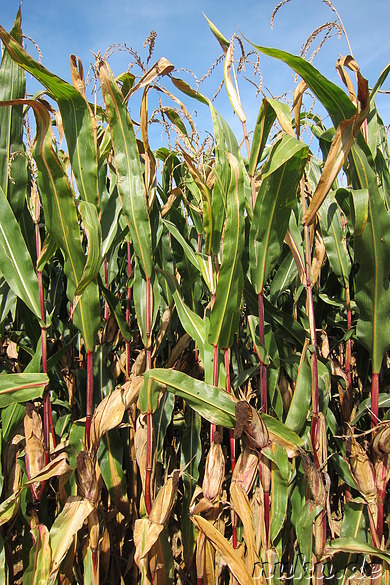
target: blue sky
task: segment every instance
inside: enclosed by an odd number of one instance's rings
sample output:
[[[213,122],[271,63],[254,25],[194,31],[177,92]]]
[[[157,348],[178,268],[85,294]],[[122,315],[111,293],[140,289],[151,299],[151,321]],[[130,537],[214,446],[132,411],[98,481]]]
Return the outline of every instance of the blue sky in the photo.
[[[291,0],[280,8],[275,17],[273,31],[270,26],[270,17],[278,1],[272,0],[247,0],[239,4],[236,0],[172,0],[163,2],[155,0],[76,0],[24,0],[22,4],[22,31],[38,44],[43,56],[43,65],[70,82],[69,57],[72,52],[81,58],[86,72],[93,59],[93,53],[103,52],[114,43],[125,44],[139,52],[142,58],[147,58],[142,44],[152,30],[157,32],[156,47],[152,62],[164,55],[178,68],[192,69],[198,77],[202,76],[220,53],[220,47],[210,31],[202,12],[209,17],[228,39],[239,30],[250,40],[256,44],[280,48],[297,54],[311,33],[322,24],[337,19],[333,11],[321,0]],[[335,0],[334,4],[340,14],[349,37],[354,56],[372,88],[381,71],[390,60],[390,3],[386,0]],[[264,85],[274,96],[294,89],[294,79],[291,71],[284,65],[262,56],[259,63]],[[339,54],[346,55],[349,51],[344,37],[338,40],[336,34],[326,43],[312,63],[325,75],[341,86],[340,81],[335,71],[335,64]],[[253,128],[261,99],[250,84],[241,78],[239,82],[243,107],[248,117],[248,131]],[[11,29],[19,4],[19,0],[4,0],[0,15],[0,23],[7,31]],[[225,93],[221,92],[215,104],[239,136],[240,127],[232,112]],[[118,52],[108,61],[116,75],[126,70],[132,57],[126,52]],[[199,89],[211,98],[222,77],[222,67],[219,66],[213,76]],[[390,124],[390,96],[380,96],[376,103],[386,123]],[[195,102],[191,107],[198,112],[197,124],[207,126],[208,112],[199,112],[203,107]],[[38,56],[31,42],[26,41],[28,49],[34,56]],[[390,89],[390,76],[383,88]],[[250,78],[253,70],[248,66],[246,73]],[[187,81],[193,83],[187,75]]]

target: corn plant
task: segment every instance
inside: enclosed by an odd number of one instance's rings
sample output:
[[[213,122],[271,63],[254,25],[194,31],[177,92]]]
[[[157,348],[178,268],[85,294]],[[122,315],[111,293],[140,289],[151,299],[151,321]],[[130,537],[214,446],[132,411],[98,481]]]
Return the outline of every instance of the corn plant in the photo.
[[[303,57],[249,43],[249,51],[283,62],[301,78],[295,89],[293,107],[279,99],[263,97],[254,129],[248,134],[245,106],[240,100],[235,59],[236,36],[230,40],[207,18],[207,22],[222,51],[225,92],[242,126],[242,136],[236,136],[211,99],[192,87],[163,56],[150,66],[155,40],[150,36],[146,61],[135,53],[140,75],[127,71],[115,77],[106,59],[98,54],[92,71],[102,96],[89,101],[82,63],[71,55],[71,85],[43,67],[23,48],[20,9],[10,34],[0,27],[4,48],[0,71],[0,188],[1,360],[0,575],[3,583],[198,583],[300,582],[367,578],[378,584],[388,578],[390,558],[388,550],[389,400],[390,159],[386,130],[374,101],[389,72],[388,65],[371,90],[352,55],[341,57],[336,65],[348,92],[330,81]],[[194,101],[210,115],[213,140],[202,144],[188,104]],[[153,151],[148,128],[157,118],[166,130],[168,145]],[[318,114],[304,110],[308,90],[328,113],[332,124],[328,129]],[[26,95],[26,71],[44,88],[34,97]],[[129,107],[136,92],[140,97],[139,121]],[[157,94],[158,109],[149,114]]]

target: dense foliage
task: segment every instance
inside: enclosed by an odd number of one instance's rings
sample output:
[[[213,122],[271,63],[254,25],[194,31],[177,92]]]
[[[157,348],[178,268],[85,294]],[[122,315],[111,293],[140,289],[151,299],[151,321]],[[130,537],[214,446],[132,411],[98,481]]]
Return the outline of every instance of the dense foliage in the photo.
[[[115,78],[106,60],[98,56],[93,69],[100,97],[93,103],[88,100],[82,63],[71,56],[72,86],[47,70],[23,48],[20,10],[10,34],[0,27],[0,37],[4,47],[0,72],[0,309],[1,366],[0,582],[30,585],[41,583],[203,583],[316,582],[368,578],[378,584],[389,575],[387,482],[389,477],[390,215],[390,159],[386,130],[374,102],[390,68],[387,67],[371,91],[353,56],[341,57],[336,65],[348,91],[327,80],[308,60],[282,51],[252,45],[250,49],[286,63],[299,77],[292,107],[280,100],[264,97],[250,138],[236,83],[234,45],[209,21],[210,28],[224,52],[224,83],[230,103],[243,128],[242,144],[208,98],[189,86],[163,57],[137,77],[128,71]],[[167,146],[154,151],[149,140],[148,98],[155,91],[163,98],[156,113],[168,133]],[[202,144],[186,104],[195,99],[212,114],[213,140]],[[304,103],[307,91],[329,113],[330,127]],[[34,97],[26,96],[26,71],[45,88]],[[140,121],[131,119],[128,106],[135,94],[140,97]],[[303,126],[311,140],[301,139]]]

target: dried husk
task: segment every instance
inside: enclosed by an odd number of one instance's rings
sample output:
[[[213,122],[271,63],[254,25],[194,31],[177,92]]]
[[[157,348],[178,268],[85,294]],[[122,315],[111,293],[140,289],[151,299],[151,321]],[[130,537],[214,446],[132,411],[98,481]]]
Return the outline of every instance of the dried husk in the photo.
[[[374,437],[373,444],[373,449],[376,453],[381,454],[379,453],[390,454],[390,424],[383,424],[376,433]]]
[[[97,505],[99,498],[99,488],[96,473],[96,460],[87,451],[82,451],[77,455],[76,468],[76,480],[80,494],[95,506]]]
[[[232,475],[232,482],[237,482],[241,483],[246,493],[248,494],[252,487],[255,480],[258,469],[259,458],[257,453],[246,446],[245,446],[238,458]]]
[[[323,239],[318,231],[316,231],[315,243],[314,256],[312,262],[312,281],[313,285],[320,279],[321,269],[324,261],[326,250],[325,252],[325,247]]]
[[[225,459],[221,444],[221,439],[219,434],[216,430],[214,437],[214,440],[211,446],[206,459],[205,470],[202,488],[204,497],[212,502],[220,495],[225,475]]]
[[[171,476],[167,480],[158,493],[149,516],[149,519],[153,522],[165,525],[169,519],[175,502],[179,483],[180,472],[176,469]]]
[[[349,461],[351,470],[359,489],[366,499],[370,499],[376,496],[375,475],[373,466],[364,448],[357,442],[352,435],[350,438],[350,452]]]
[[[287,413],[290,407],[293,393],[291,385],[289,380],[287,376],[281,371],[279,378],[278,385],[282,400],[283,406],[284,411]]]
[[[91,445],[91,452],[97,453],[100,441],[103,434],[116,427],[121,423],[125,412],[125,405],[123,399],[123,392],[121,387],[115,389],[112,393],[105,397],[95,410],[92,420],[91,425],[90,441]]]
[[[243,400],[244,401],[238,401],[235,406],[236,426],[234,433],[234,437],[237,438],[241,437],[242,433],[244,432],[247,445],[251,448],[260,450],[268,444],[269,436],[267,428],[256,409],[250,405],[247,401]]]
[[[134,404],[138,401],[139,394],[144,382],[143,376],[133,376],[131,380],[125,383],[122,387],[122,397],[125,408],[127,410]]]
[[[134,444],[135,454],[142,485],[143,493],[145,493],[146,467],[147,441],[147,428],[145,415],[140,415],[137,420],[136,425],[136,431],[134,437]],[[153,492],[157,454],[154,443],[152,446],[152,454],[153,452],[152,461],[151,484]]]
[[[25,446],[25,453],[26,471],[28,480],[38,474],[45,464],[44,437],[41,417],[37,413],[33,403],[26,403],[26,413],[24,419],[24,428],[26,445]],[[31,485],[31,488],[34,499],[39,499],[41,486],[41,483],[36,482]]]
[[[349,462],[352,473],[361,493],[362,493],[366,500],[375,526],[376,526],[378,514],[377,493],[374,468],[364,448],[357,442],[353,436],[349,436],[349,445],[350,449]]]
[[[314,463],[307,453],[303,450],[301,450],[300,454],[303,467],[307,481],[308,496],[316,506],[320,504],[326,510],[326,491],[322,473],[317,469]]]

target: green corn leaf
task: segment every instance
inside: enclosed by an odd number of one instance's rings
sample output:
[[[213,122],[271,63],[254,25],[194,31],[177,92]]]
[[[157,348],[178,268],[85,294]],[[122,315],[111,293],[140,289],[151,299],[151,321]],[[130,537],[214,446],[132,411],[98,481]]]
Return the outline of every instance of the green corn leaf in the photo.
[[[360,542],[352,537],[341,537],[332,541],[325,549],[325,554],[333,555],[338,552],[343,552],[355,554],[371,555],[371,556],[379,558],[387,563],[390,563],[390,553],[377,548],[367,543]]]
[[[96,280],[100,267],[102,261],[101,248],[102,239],[101,234],[101,229],[96,206],[93,204],[85,201],[81,201],[79,207],[84,226],[84,231],[86,235],[88,244],[87,257],[82,276],[75,291],[75,296],[80,296],[91,282]]]
[[[144,374],[144,384],[141,390],[139,398],[139,407],[144,412],[156,409],[158,396],[162,388],[166,385],[166,390],[184,399],[189,406],[209,422],[229,428],[235,427],[235,399],[229,394],[220,388],[211,385],[193,378],[179,371],[158,368],[149,371]]]
[[[190,97],[206,105],[209,105],[209,100],[204,96],[195,90],[186,82],[180,78],[176,78],[171,75],[170,78],[175,87]]]
[[[308,416],[311,402],[311,387],[312,383],[311,376],[311,370],[310,363],[306,356],[306,349],[304,351],[298,371],[294,392],[289,409],[285,422],[286,426],[287,426],[298,434],[300,433],[304,426]]]
[[[370,102],[373,103],[378,92],[381,88],[383,84],[386,80],[390,72],[390,63],[388,63],[382,71],[370,94]]]
[[[222,261],[217,284],[214,304],[212,308],[210,320],[210,332],[208,340],[212,345],[218,345],[223,349],[231,346],[238,324],[241,301],[244,281],[242,263],[241,259],[245,240],[244,210],[245,206],[243,190],[243,173],[238,161],[233,155],[227,154],[231,168],[231,180],[228,192],[227,203],[227,212]]]
[[[290,429],[283,423],[277,419],[261,412],[261,416],[268,430],[277,444],[285,448],[288,454],[292,456],[297,454],[297,448],[304,448],[304,442],[299,435]]]
[[[132,338],[132,332],[127,323],[126,320],[122,314],[122,309],[120,299],[113,293],[109,289],[104,286],[100,277],[98,278],[100,290],[101,289],[108,304],[111,312],[115,318],[122,335],[125,341],[130,342]]]
[[[162,111],[179,131],[185,137],[187,137],[187,131],[185,125],[182,120],[179,114],[174,110],[172,108],[164,107]]]
[[[22,422],[25,415],[26,409],[24,405],[16,402],[11,404],[7,407],[2,409],[1,414],[2,434],[2,438],[5,444],[12,439],[13,434],[14,434],[18,427]]]
[[[182,325],[185,330],[198,345],[200,352],[202,352],[206,342],[206,332],[205,323],[202,318],[193,311],[186,305],[179,292],[177,281],[174,276],[166,271],[161,271],[161,272],[167,281],[174,299],[179,318]]]
[[[350,208],[352,217],[353,231],[358,237],[362,235],[367,223],[369,212],[369,193],[368,189],[364,188],[365,189],[354,189],[349,191],[350,199]]]
[[[37,270],[42,271],[47,263],[51,260],[55,253],[58,247],[56,243],[49,233],[42,246],[40,254],[37,260]]]
[[[183,500],[183,512],[181,516],[181,524],[183,548],[183,556],[186,567],[190,567],[195,550],[195,545],[196,535],[194,526],[190,519],[189,509],[194,491],[199,477],[199,466],[202,455],[201,426],[201,419],[200,415],[187,405],[184,414],[186,428],[183,434],[181,443],[180,462],[181,469],[185,469],[182,477],[184,489]]]
[[[126,491],[126,481],[123,469],[123,446],[118,429],[113,429],[103,435],[98,452],[98,461],[104,482],[108,490],[113,503],[126,519],[130,514],[130,506]]]
[[[351,151],[350,159],[353,165],[353,187],[361,189],[367,189],[369,193],[368,219],[365,227],[361,235],[355,234],[355,260],[360,265],[356,278],[356,294],[355,299],[359,309],[359,315],[356,334],[359,339],[371,354],[373,373],[380,373],[384,353],[390,346],[390,287],[389,283],[390,267],[390,219],[377,185],[377,178],[370,166],[364,152],[356,145]]]
[[[343,519],[340,530],[340,538],[346,538],[351,537],[359,542],[368,543],[369,541],[369,522],[367,517],[364,512],[367,509],[364,501],[361,497],[359,502],[358,498],[356,500],[352,500],[346,503],[344,511]]]
[[[277,117],[283,130],[288,134],[294,136],[291,120],[290,110],[288,104],[269,98],[264,98],[262,101],[255,127],[253,137],[249,162],[249,175],[254,176],[256,168],[260,161],[263,154],[271,130]]]
[[[276,328],[280,330],[283,336],[293,339],[298,343],[300,347],[303,347],[306,337],[305,329],[289,314],[277,308],[264,296],[264,301],[265,321],[271,324],[272,328],[276,331]],[[244,298],[253,313],[257,313],[257,298],[253,291],[253,288],[246,279],[244,290]]]
[[[67,278],[67,297],[73,303],[75,292],[84,272],[85,257],[82,245],[74,194],[62,164],[54,150],[50,118],[46,108],[37,101],[30,100],[26,102],[33,108],[37,125],[37,138],[34,155],[38,168],[38,183],[41,191],[47,229],[54,241],[62,250],[65,261],[64,271]],[[73,319],[76,326],[81,332],[88,351],[93,351],[97,330],[100,324],[100,306],[97,285],[91,282],[79,300],[73,313]]]
[[[164,393],[157,408],[153,415],[153,430],[156,443],[157,460],[165,466],[164,453],[164,442],[168,425],[171,423],[175,400],[174,394],[169,393]]]
[[[23,140],[23,105],[8,105],[0,108],[0,185],[12,208],[15,215],[19,218],[25,203],[27,185],[28,181],[27,172],[27,162]],[[21,98],[25,98],[25,88],[26,82],[25,73],[12,58],[8,51],[4,49],[0,69],[0,102]],[[10,36],[16,43],[22,43],[21,16],[20,6]]]
[[[211,113],[215,138],[215,162],[214,173],[215,181],[212,196],[213,234],[212,235],[212,252],[218,255],[226,215],[227,201],[227,194],[230,180],[231,172],[225,144],[225,137],[218,113],[210,102],[210,109]]]
[[[311,501],[307,501],[300,513],[296,526],[297,539],[301,553],[304,559],[311,559],[312,555],[313,529],[313,523],[316,517],[323,511],[323,507],[319,505],[312,510],[311,509],[313,504]]]
[[[66,137],[71,164],[81,198],[94,204],[99,208],[98,181],[97,152],[91,109],[85,98],[73,86],[49,71],[26,52],[19,43],[15,40],[0,26],[0,37],[14,61],[31,74],[47,89],[50,95],[58,104],[61,113],[64,131]]]
[[[15,217],[11,207],[1,187],[0,188],[0,269],[9,286],[13,291],[27,306],[37,318],[41,321],[41,313],[38,280],[24,239],[20,230],[19,224]]]
[[[147,207],[145,191],[138,149],[133,127],[127,108],[123,101],[123,96],[112,74],[107,65],[102,62],[99,65],[99,75],[108,118],[110,127],[115,156],[115,162],[118,180],[117,186],[122,205],[123,212],[128,224],[135,252],[147,278],[151,278],[153,266],[152,242],[151,229]]]
[[[271,151],[269,159],[262,173],[262,184],[255,204],[250,232],[250,240],[251,244],[249,252],[250,269],[252,281],[256,294],[263,293],[264,284],[271,270],[281,254],[284,238],[288,227],[292,206],[295,201],[297,188],[307,158],[308,150],[307,146],[290,136],[285,135],[276,144]]]
[[[121,211],[121,205],[117,190],[115,187],[103,209],[100,223],[101,227],[102,237],[101,254],[103,258],[109,253],[111,246],[115,245],[116,238],[119,228],[119,219]]]
[[[275,542],[282,528],[286,518],[288,502],[289,501],[288,478],[283,477],[280,471],[276,465],[272,463],[271,476],[271,498],[270,521],[270,534],[271,542]]]
[[[333,271],[340,281],[343,286],[349,282],[349,277],[351,270],[351,261],[347,251],[346,247],[343,243],[343,237],[344,237],[341,219],[341,214],[336,200],[330,201],[328,197],[322,203],[320,215],[320,221],[321,231],[328,259]]]
[[[3,584],[8,585],[8,567],[6,561],[6,556],[4,542],[3,538],[0,534],[0,582],[5,583]]]
[[[146,295],[147,283],[144,275],[139,265],[138,261],[135,261],[134,270],[133,297],[137,322],[144,345],[146,346],[147,341],[146,336]],[[161,299],[156,273],[153,273],[151,280],[151,287],[152,291],[151,298],[152,305],[151,312],[151,331],[152,331],[157,317]]]
[[[334,466],[338,477],[355,490],[359,491],[359,487],[358,487],[354,478],[352,474],[349,466],[345,459],[344,459],[340,453],[333,453],[331,460],[332,465]]]
[[[281,50],[253,45],[259,52],[284,62],[304,79],[307,84],[329,113],[336,128],[342,121],[352,118],[356,113],[356,108],[343,90],[323,76],[311,63],[304,59]]]
[[[258,330],[259,324],[259,320],[258,316],[252,315],[248,315],[248,323],[251,336],[254,347],[258,356],[264,364],[268,366],[270,362],[270,357],[265,344],[261,343],[259,337]]]
[[[356,425],[359,420],[370,410],[371,406],[371,397],[367,398],[360,403],[356,414],[354,418],[351,422],[351,424]],[[390,395],[387,393],[381,393],[378,398],[378,402],[379,408],[390,408]]]
[[[278,267],[276,272],[273,277],[270,292],[270,301],[275,305],[280,294],[287,290],[298,274],[296,263],[293,256],[291,252],[287,254]]]
[[[21,374],[4,374],[0,376],[0,408],[2,409],[14,403],[22,403],[33,400],[42,396],[45,388],[49,381],[47,374],[35,373],[23,373]]]
[[[169,231],[174,238],[176,239],[183,249],[183,251],[188,261],[199,271],[199,265],[197,257],[195,252],[191,246],[188,242],[183,236],[180,231],[175,224],[167,220],[163,219],[162,221]]]

